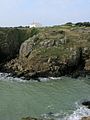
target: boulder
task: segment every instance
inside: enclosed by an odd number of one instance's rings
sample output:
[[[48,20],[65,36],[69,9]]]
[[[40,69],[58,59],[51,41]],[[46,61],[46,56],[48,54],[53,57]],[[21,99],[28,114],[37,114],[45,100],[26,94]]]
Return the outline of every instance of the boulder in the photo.
[[[43,118],[37,118],[31,117],[27,117],[25,118],[20,119],[23,120],[46,120]],[[49,119],[51,118],[47,118],[47,120],[55,120],[53,118]]]
[[[45,40],[40,42],[40,46],[43,47],[47,47],[45,48],[50,47],[51,47],[55,45],[55,41],[53,39],[52,41],[47,39]]]
[[[22,120],[42,120],[42,119],[29,117],[25,117],[27,118],[22,118]]]
[[[23,43],[22,44],[19,51],[19,58],[23,59],[24,58],[28,58],[28,57],[33,50],[34,44],[35,46],[34,38],[30,39],[32,38],[30,38]]]
[[[81,103],[83,104],[81,105],[83,105],[89,108],[90,110],[90,101],[85,101]]]
[[[82,119],[80,120],[90,120],[90,116],[86,117],[82,117]]]
[[[90,71],[90,59],[87,59],[85,62],[85,69],[86,71]]]

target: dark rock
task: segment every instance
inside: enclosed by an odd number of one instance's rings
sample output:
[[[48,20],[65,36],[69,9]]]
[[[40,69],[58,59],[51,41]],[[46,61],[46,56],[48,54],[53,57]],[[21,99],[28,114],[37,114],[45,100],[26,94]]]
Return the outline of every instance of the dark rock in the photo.
[[[46,114],[50,115],[53,115],[55,113],[52,112],[50,112]]]
[[[82,102],[82,104],[83,105],[90,109],[90,101],[86,101]]]
[[[80,75],[79,71],[75,71],[77,72],[72,73],[71,77],[72,75],[72,78],[78,78]]]
[[[2,61],[6,59],[12,59],[10,58],[16,57],[16,56],[19,51],[20,46],[19,39],[19,34],[18,29],[14,28],[16,29],[8,29],[7,32],[3,32],[5,31],[1,32],[4,34],[2,36],[0,31],[0,39],[1,37],[0,42],[1,40],[0,45],[0,61],[4,62]]]
[[[90,120],[90,116],[86,117],[82,117],[82,119],[80,120]]]
[[[50,28],[44,28],[40,29],[40,32],[34,35],[30,35],[33,37],[27,37],[27,40],[23,42],[24,43],[19,42],[19,37],[21,41],[19,28],[14,30],[14,29],[9,31],[5,37],[4,34],[0,33],[3,40],[7,40],[3,43],[1,40],[0,45],[0,58],[1,60],[3,56],[5,58],[9,57],[10,58],[14,56],[19,52],[18,58],[10,61],[4,65],[4,70],[10,71],[16,74],[17,74],[18,77],[20,77],[24,76],[28,80],[32,78],[36,79],[37,78],[40,76],[41,77],[48,77],[52,76],[53,77],[57,77],[65,75],[70,75],[75,78],[76,78],[83,74],[84,73],[80,71],[88,71],[89,74],[90,72],[90,48],[89,33],[90,29],[88,28],[86,29],[82,31],[82,28],[73,28],[76,30],[70,31],[69,27],[68,29],[64,28],[64,26],[62,31],[62,27],[52,27]],[[87,44],[87,39],[88,41],[89,44]],[[88,72],[85,72],[84,75],[85,77],[85,74]],[[2,69],[2,65],[0,65],[1,67]],[[87,30],[87,29],[88,29],[88,33]],[[29,35],[24,35],[27,36]],[[19,49],[20,46],[20,50]]]
[[[85,70],[90,71],[90,59],[87,59],[85,62]]]
[[[20,119],[23,120],[47,120],[43,118],[37,118],[31,117],[28,117]],[[46,119],[49,120],[54,120],[52,117],[51,119],[49,118]]]
[[[25,117],[27,118],[22,118],[22,120],[43,120],[38,118],[37,118]]]

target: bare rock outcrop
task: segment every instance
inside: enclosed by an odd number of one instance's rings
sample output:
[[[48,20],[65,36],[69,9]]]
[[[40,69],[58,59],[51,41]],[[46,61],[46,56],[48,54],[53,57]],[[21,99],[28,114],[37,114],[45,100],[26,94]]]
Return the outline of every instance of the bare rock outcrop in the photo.
[[[43,28],[38,30],[40,31],[36,34],[30,37],[22,43],[19,52],[19,57],[15,59],[10,61],[6,64],[5,63],[5,68],[8,69],[8,68],[15,72],[18,76],[23,75],[26,77],[30,78],[31,77],[36,77],[40,76],[45,77],[52,76],[56,77],[64,75],[70,75],[74,77],[78,77],[80,75],[84,73],[84,71],[89,71],[90,69],[90,37],[89,33],[90,29],[88,27],[86,30],[85,28],[83,33],[82,29],[84,28],[73,28],[73,30],[64,28],[56,27],[52,27],[54,28]],[[16,50],[16,46],[14,50],[13,44],[11,47],[13,49],[10,49],[12,54],[14,54],[13,51]],[[83,73],[80,72],[83,71],[83,72]],[[87,29],[88,29],[88,33],[87,30]]]
[[[84,117],[80,120],[90,120],[90,116],[86,117]]]

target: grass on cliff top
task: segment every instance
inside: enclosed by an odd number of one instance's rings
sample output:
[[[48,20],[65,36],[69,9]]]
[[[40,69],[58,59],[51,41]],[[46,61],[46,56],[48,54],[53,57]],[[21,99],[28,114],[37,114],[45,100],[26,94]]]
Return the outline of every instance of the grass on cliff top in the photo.
[[[65,61],[65,59],[69,59],[69,58],[73,52],[72,50],[71,52],[69,48],[65,48],[65,46],[58,46],[60,47],[53,46],[55,47],[44,48],[40,48],[33,50],[30,56],[32,57],[30,58],[43,59],[44,59],[44,58],[48,60],[50,58],[57,58],[62,61]],[[35,60],[36,59],[34,59],[34,60]]]
[[[38,55],[40,52],[40,56],[44,57],[53,56],[57,56],[62,57],[60,56],[68,57],[71,53],[70,54],[70,49],[68,48],[72,48],[71,49],[78,47],[76,48],[83,47],[88,47],[89,49],[90,45],[90,27],[80,26],[82,27],[77,26],[73,25],[75,26],[66,25],[63,25],[59,26],[48,27],[36,28],[0,28],[0,47],[4,44],[6,43],[12,39],[15,41],[18,41],[21,46],[22,42],[23,42],[29,38],[33,39],[33,36],[35,36],[34,38],[36,42],[35,46],[34,47],[34,51],[32,51],[36,54],[37,54],[38,51]],[[65,39],[66,37],[66,43],[64,44],[62,44],[57,47],[58,46],[53,46],[49,48],[48,47],[44,48],[46,47],[41,48],[40,43],[41,42],[43,42],[45,40],[51,40],[49,41],[56,40]],[[37,52],[35,53],[35,49]]]
[[[74,53],[74,49],[75,50],[82,47],[83,48],[90,48],[90,27],[86,27],[82,26],[83,27],[73,26],[53,26],[55,27],[51,27],[39,28],[38,31],[36,38],[35,38],[37,42],[35,47],[34,48],[33,52],[32,50],[32,55],[34,56],[38,56],[35,58],[42,58],[57,57],[61,60],[67,59],[71,56],[70,55]],[[48,41],[48,40],[52,41],[50,40],[57,40],[57,41],[61,39],[65,39],[66,37],[66,42],[65,44],[61,44],[58,46],[44,47],[40,46],[40,42],[42,42],[46,40]]]

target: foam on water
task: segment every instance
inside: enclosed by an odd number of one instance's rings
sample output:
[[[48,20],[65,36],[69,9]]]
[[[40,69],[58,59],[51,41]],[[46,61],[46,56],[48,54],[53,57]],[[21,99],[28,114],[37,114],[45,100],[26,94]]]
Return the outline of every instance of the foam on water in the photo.
[[[12,81],[23,82],[29,82],[26,80],[24,80],[21,78],[14,77],[16,78],[10,76],[12,75],[9,73],[0,73],[0,80],[5,81],[9,81],[14,82]]]
[[[64,117],[64,120],[79,120],[83,117],[88,116],[90,116],[90,109],[89,109],[84,106],[79,106],[79,108],[75,111],[69,116],[68,115],[65,119]]]
[[[16,77],[12,77],[11,74],[12,73],[0,73],[0,80],[6,81],[10,81],[14,82],[12,81],[23,82],[29,82],[28,80],[24,80],[26,79],[22,77],[20,78]],[[34,80],[35,79],[30,79],[30,82],[32,81],[35,82],[39,81],[42,82],[46,82],[52,80],[60,80],[62,78],[60,77],[44,77],[46,78],[42,77],[40,77],[38,78]]]
[[[27,84],[22,85],[20,83],[19,86],[17,86],[18,82],[15,87],[9,87],[13,89],[9,91],[5,91],[5,87],[1,93],[6,93],[12,91],[16,92],[17,97],[19,93],[20,94],[21,94],[20,102],[19,105],[20,105],[22,98],[23,100],[23,95],[22,91],[24,88],[24,93],[27,97],[25,99],[27,100],[25,103],[27,107],[27,101],[32,100],[34,103],[37,103],[37,101],[41,101],[41,102],[40,106],[42,103],[45,103],[44,106],[47,107],[48,110],[50,110],[49,114],[48,111],[43,111],[45,112],[38,113],[40,117],[40,114],[43,119],[54,118],[56,120],[79,120],[83,117],[86,116],[90,116],[90,109],[89,109],[84,106],[83,106],[79,103],[81,98],[82,99],[85,97],[89,96],[89,92],[87,93],[90,89],[85,89],[90,87],[87,83],[83,84],[80,84],[85,82],[81,81],[74,81],[73,80],[74,84],[73,88],[72,85],[73,85],[72,83],[69,87],[69,84],[66,85],[67,82],[68,84],[67,80],[66,80],[64,85],[64,82],[62,80],[65,77],[59,77],[57,78],[51,77],[47,78],[38,78],[43,83],[40,83],[36,85],[36,83],[30,86]],[[71,108],[70,111],[64,111],[59,107],[55,113],[55,108],[54,103],[57,104],[58,101],[62,100],[64,102],[67,102],[65,96],[66,94],[69,97],[71,97],[71,95],[77,95],[76,87],[79,87],[79,85],[75,84],[77,82],[79,82],[80,85],[85,86],[81,88],[83,89],[79,89],[78,91],[82,91],[84,97],[82,97],[82,96],[75,100],[73,103],[75,105],[74,108]],[[15,78],[11,77],[11,74],[5,73],[0,73],[0,81],[7,81],[14,82],[12,81],[21,82],[30,82],[26,80],[24,80],[21,78]],[[37,96],[37,99],[38,100],[34,101],[32,99],[34,97],[36,98],[36,95],[41,96],[40,100]],[[58,80],[57,79],[61,80],[60,82],[60,86],[58,86],[59,84],[54,80]],[[45,101],[43,102],[44,99],[47,100],[51,100],[49,105],[49,103]],[[47,82],[44,84],[43,82],[47,81],[51,80],[54,82]],[[54,97],[55,101],[55,102],[53,102],[54,100],[52,99],[55,94],[55,92],[57,96]],[[61,93],[64,97],[64,99],[60,98],[63,96],[59,96]],[[29,81],[37,82],[38,80],[37,81],[33,80],[31,80]],[[28,105],[29,103],[32,107],[31,101],[30,102],[30,103],[28,102]],[[64,86],[65,84],[65,89],[61,86]],[[71,102],[69,98],[70,104],[71,105],[72,100]],[[9,93],[10,94],[15,95],[16,94]],[[65,94],[62,94],[63,93],[64,90]],[[52,97],[50,99],[49,95]],[[75,104],[75,101],[79,101],[79,102],[76,102]],[[47,92],[47,91],[51,90],[49,91],[51,92]],[[3,98],[2,96],[2,100],[3,102]],[[86,99],[90,99],[90,97]],[[39,108],[39,105],[35,104],[38,106]],[[42,95],[44,98],[43,100]],[[12,84],[9,85],[12,86]],[[72,89],[71,88],[69,89],[70,86]],[[17,89],[18,91],[18,92],[16,91]],[[73,94],[70,93],[74,92],[73,93]],[[17,102],[15,103],[19,104]],[[41,107],[43,108],[42,110],[45,108]],[[54,112],[50,112],[52,111],[54,111]],[[72,82],[72,80],[70,81],[71,82]],[[46,85],[45,87],[43,86]],[[67,92],[68,89],[68,94]],[[27,98],[28,98],[28,100],[26,99]],[[22,109],[22,104],[21,107]],[[67,109],[69,108],[64,108]],[[45,114],[42,113],[47,113]],[[52,83],[52,87],[51,85]],[[47,86],[48,84],[48,88]],[[66,88],[67,86],[67,90]],[[60,90],[58,89],[60,88]],[[48,93],[52,93],[50,94]],[[79,92],[78,94],[80,94]],[[30,93],[30,97],[29,95]],[[77,98],[77,96],[75,97]],[[17,98],[16,96],[15,98]],[[15,100],[17,101],[17,99]],[[81,102],[83,102],[82,100]],[[59,103],[58,105],[60,105]],[[49,88],[50,86],[50,89]],[[59,90],[59,93],[58,91]],[[46,99],[45,98],[46,96]],[[59,98],[61,99],[58,99]],[[65,101],[64,100],[65,98]],[[2,106],[2,103],[1,104]]]
[[[54,118],[56,120],[81,120],[82,117],[90,116],[90,109],[87,108],[87,107],[80,105],[75,106],[78,108],[70,114],[61,112],[59,113],[52,113],[52,112],[45,114],[42,115],[43,118],[46,119]]]
[[[44,82],[52,80],[60,80],[62,78],[60,77],[46,77],[48,78],[39,77],[38,79],[42,82]]]

